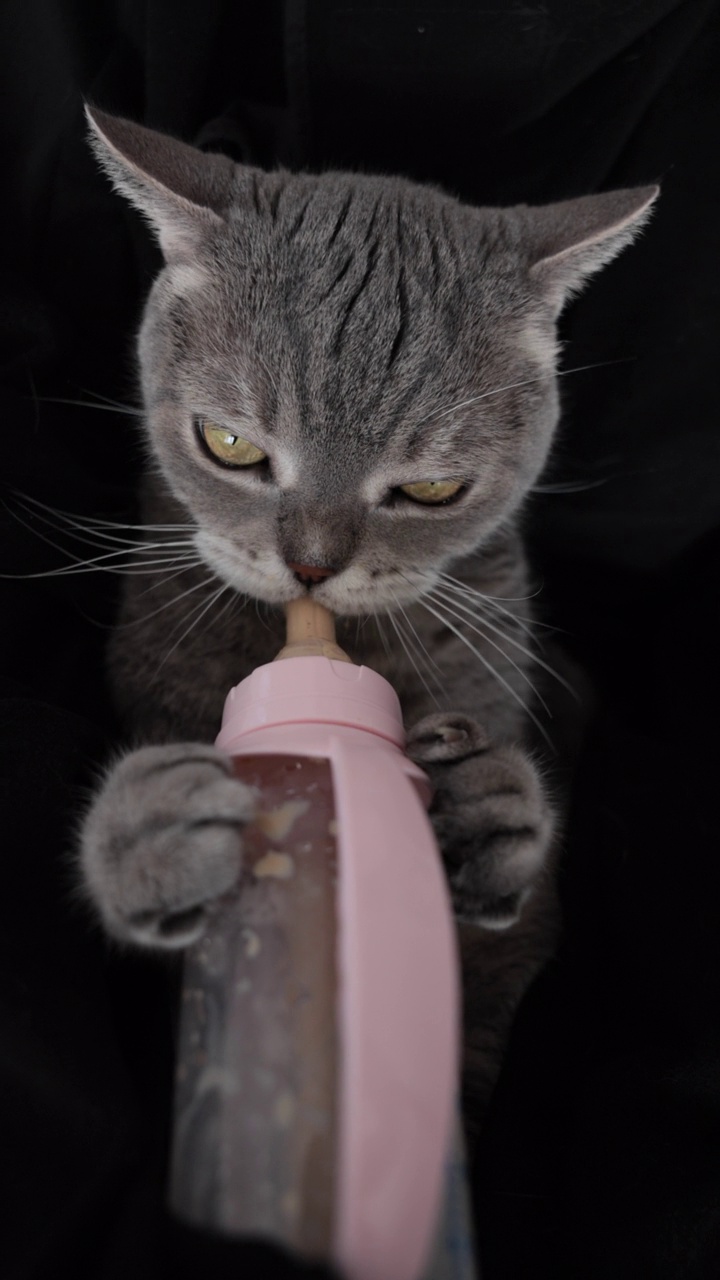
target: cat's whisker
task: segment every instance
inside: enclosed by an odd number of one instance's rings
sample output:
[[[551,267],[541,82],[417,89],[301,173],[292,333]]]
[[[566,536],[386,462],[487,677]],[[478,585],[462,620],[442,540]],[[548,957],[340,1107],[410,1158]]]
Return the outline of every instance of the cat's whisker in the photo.
[[[178,605],[181,601],[197,591],[207,587],[216,579],[214,573],[168,600],[154,610],[148,613],[124,623],[116,623],[118,630],[128,629],[146,622],[155,617],[165,610]],[[155,590],[158,583],[154,583],[146,590]],[[163,580],[163,585],[177,575],[173,574],[170,578]],[[180,569],[179,574],[185,571]]]
[[[539,629],[550,632],[556,632],[560,629],[537,618],[522,616],[514,610],[507,609],[500,601],[504,599],[509,602],[526,603],[538,597],[543,589],[539,586],[534,592],[527,596],[512,598],[488,596],[465,583],[440,571],[438,578],[447,589],[460,596],[465,600],[470,596],[482,611],[498,614],[516,624],[531,637]]]
[[[99,402],[71,398],[57,397],[40,397],[40,403],[52,403],[116,413],[137,418],[144,418],[144,411],[101,397],[97,398]]]
[[[101,564],[91,561],[77,567],[71,566],[50,570],[18,574],[1,573],[0,578],[7,580],[15,580],[19,581],[80,576],[97,572],[102,572],[126,576],[140,576],[151,575],[156,576],[157,567],[165,566],[169,563],[177,563],[164,560],[144,562],[141,567],[135,567]],[[195,558],[186,562],[182,568],[192,568],[200,562]]]
[[[424,657],[430,674],[435,678],[442,693],[446,692],[445,686],[439,678],[443,675],[442,670],[424,643],[403,604],[396,599],[396,603],[403,617],[405,627],[410,633],[417,647]]]
[[[470,612],[461,605],[454,607],[458,603],[436,590],[427,595],[440,609],[444,609],[448,614],[466,626],[500,653],[505,660],[513,667],[528,685],[547,714],[551,714],[547,703],[528,674],[507,652],[499,643],[490,636],[478,625],[476,615],[472,614],[473,623],[464,615]],[[502,632],[498,628],[490,627],[505,640],[514,643],[511,637]],[[529,657],[534,657],[529,650],[519,646]],[[482,622],[487,626],[492,626],[483,617]]]
[[[45,518],[34,516],[48,527],[64,533],[75,541],[102,548],[115,545],[133,550],[190,548],[195,545],[194,538],[188,537],[179,539],[165,538],[155,541],[151,541],[146,538],[131,538],[123,535],[107,533],[89,529],[79,532]]]
[[[533,662],[544,669],[570,692],[576,694],[571,685],[548,663],[535,652],[524,645],[508,632],[499,627],[485,615],[465,604],[455,596],[450,597],[444,594],[441,588],[436,588],[432,594],[436,597],[437,602],[444,600],[449,608],[451,604],[459,610],[483,625],[521,652]],[[483,634],[468,621],[468,626],[479,634]],[[499,648],[490,638],[486,636],[487,641]],[[512,661],[509,656],[505,653],[507,660]]]
[[[482,593],[455,582],[448,581],[440,574],[436,585],[440,586],[447,592],[465,604],[471,603],[479,615],[500,624],[505,623],[518,628],[529,640],[533,639],[536,627],[546,627],[545,623],[540,623],[533,619],[521,615],[485,597]]]
[[[88,536],[84,534],[69,532],[62,527],[49,521],[44,521],[47,527],[52,528],[59,532],[64,533],[75,541],[104,550],[116,546],[118,554],[132,555],[135,551],[140,553],[185,550],[189,551],[195,548],[195,542],[193,538],[179,539],[164,539],[154,542],[141,539],[132,539],[114,535]],[[42,536],[36,529],[37,536]]]
[[[41,510],[70,523],[75,523],[82,527],[83,525],[93,528],[97,526],[119,529],[156,532],[186,532],[194,528],[189,521],[182,523],[161,523],[145,524],[134,522],[124,522],[107,520],[99,517],[83,516],[75,512],[69,512],[63,509],[50,506],[31,495],[17,490],[9,490],[14,498],[30,506]]]
[[[178,539],[164,538],[154,543],[145,538],[133,538],[114,532],[109,534],[104,527],[95,527],[95,522],[76,519],[68,513],[61,512],[37,503],[30,505],[19,496],[15,498],[20,508],[31,518],[76,540],[99,546],[116,543],[143,550],[147,547],[194,547],[194,539],[188,526],[132,525],[111,524],[107,522],[97,522],[113,529],[133,530],[143,534],[151,533],[155,535],[165,532],[183,532],[188,536]],[[9,513],[18,519],[17,512],[6,506]]]
[[[130,564],[107,563],[121,557],[127,559],[131,553],[125,547],[99,556],[82,559],[68,554],[67,549],[43,532],[31,525],[16,512],[12,513],[17,522],[64,557],[70,557],[71,563],[47,570],[20,574],[1,574],[3,578],[20,580],[70,576],[85,572],[93,572],[99,569],[109,572],[124,573],[147,572],[151,566],[199,562],[199,556],[195,548],[180,555],[176,549],[165,555],[159,554],[165,544],[158,544],[157,548],[149,547],[144,543],[144,548],[155,552],[155,559],[137,559]]]
[[[190,613],[191,620],[171,647],[165,653],[154,674],[156,679],[165,664],[171,656],[197,626],[223,595],[233,589],[227,584],[222,584],[210,597],[207,601],[201,601]],[[209,581],[216,581],[214,574]],[[187,617],[182,621],[187,621]]]
[[[92,397],[92,402],[96,401],[126,412],[131,412],[143,416],[144,411],[138,407],[117,400],[101,393],[81,386],[78,390],[83,394]]]
[[[251,596],[246,593],[241,596],[231,587],[231,593],[228,599],[212,620],[216,622],[239,606],[241,610],[245,608]]]
[[[525,603],[530,600],[535,599],[540,593],[540,588],[526,596],[512,597],[500,597],[487,595],[470,586],[461,580],[454,577],[440,570],[437,576],[446,582],[451,583],[462,588],[463,590],[471,593],[484,601],[500,607],[506,603]],[[510,611],[503,610],[505,613]]]
[[[144,588],[137,593],[139,597],[147,594],[160,586],[164,586],[179,576],[183,575],[193,568],[198,567],[207,567],[202,559],[198,559],[196,563],[183,564],[168,574],[162,577],[156,576],[156,581],[151,582]]]
[[[428,695],[439,709],[441,705],[426,679],[421,666],[422,656],[413,640],[409,638],[398,618],[391,612],[387,615],[403,649]],[[410,627],[413,636],[417,642],[417,634],[401,605],[399,606],[403,613],[405,621]],[[445,695],[445,690],[435,676],[436,683],[439,687],[441,694]],[[420,641],[421,650],[427,655],[427,652]],[[426,665],[429,675],[433,675],[432,670]]]
[[[377,612],[373,612],[373,616],[383,647],[385,653],[388,658],[391,658],[392,654],[391,648],[387,640],[380,616]]]
[[[273,628],[270,622],[270,607],[267,601],[254,597],[255,610],[259,622],[267,632],[273,633]],[[264,617],[260,614],[261,606],[265,613]]]
[[[560,628],[536,618],[528,618],[506,608],[497,602],[496,598],[486,596],[481,592],[456,579],[451,579],[441,573],[436,576],[444,588],[461,599],[465,603],[470,599],[483,617],[494,616],[496,621],[507,619],[510,623],[515,624],[531,639],[538,630],[555,633],[560,632]],[[518,598],[518,603],[523,603],[539,595],[539,589],[531,596]]]
[[[430,699],[434,702],[436,706],[440,707],[439,701],[430,687],[414,654],[412,647],[402,629],[399,620],[392,613],[388,613],[388,617],[402,649],[409,660],[419,680],[425,689]]]
[[[577,481],[562,481],[551,483],[533,485],[528,492],[536,494],[570,494],[578,492],[583,492],[600,487],[608,483],[608,477],[585,482]]]
[[[439,413],[432,412],[418,422],[414,424],[416,428],[431,420],[440,420],[460,410],[471,406],[481,401],[513,389],[536,384],[550,377],[562,377],[581,372],[605,367],[621,363],[628,363],[626,358],[614,360],[598,362],[559,371],[547,371],[533,377],[502,386],[479,394],[468,399],[454,404]]]
[[[456,625],[428,602],[428,597],[422,596],[419,603],[444,626],[454,634],[474,655],[488,671],[506,690],[523,711],[533,722],[549,746],[552,748],[551,740],[545,728],[533,710],[527,704],[525,700],[493,665],[488,659]]]
[[[464,603],[471,600],[478,613],[485,617],[499,621],[506,621],[510,624],[515,625],[526,635],[531,639],[534,629],[535,623],[496,603],[479,592],[460,584],[446,580],[443,574],[439,574],[437,584],[451,595],[456,597]]]

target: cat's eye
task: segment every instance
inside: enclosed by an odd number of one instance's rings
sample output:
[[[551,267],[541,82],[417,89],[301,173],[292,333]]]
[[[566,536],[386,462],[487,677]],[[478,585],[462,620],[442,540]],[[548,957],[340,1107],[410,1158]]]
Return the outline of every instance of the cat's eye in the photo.
[[[207,419],[196,419],[199,434],[204,444],[213,457],[224,465],[239,468],[256,466],[267,459],[266,453],[253,443],[226,428]]]
[[[413,501],[428,505],[439,505],[447,502],[458,495],[464,487],[462,481],[446,480],[427,480],[399,486],[400,492]]]

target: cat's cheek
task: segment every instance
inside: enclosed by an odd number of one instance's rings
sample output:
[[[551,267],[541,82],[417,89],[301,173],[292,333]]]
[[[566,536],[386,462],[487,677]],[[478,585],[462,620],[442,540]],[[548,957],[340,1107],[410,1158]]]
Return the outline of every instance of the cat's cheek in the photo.
[[[199,555],[212,573],[237,592],[274,605],[282,605],[299,594],[297,582],[278,555],[269,550],[261,553],[246,551],[242,548],[229,545],[224,538],[201,529],[196,535],[195,542]]]

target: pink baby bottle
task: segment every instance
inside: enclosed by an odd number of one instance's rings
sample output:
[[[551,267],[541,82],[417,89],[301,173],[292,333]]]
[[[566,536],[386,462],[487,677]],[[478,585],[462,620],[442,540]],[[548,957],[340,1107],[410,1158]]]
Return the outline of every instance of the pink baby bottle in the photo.
[[[228,694],[217,745],[232,757],[236,775],[258,791],[257,816],[244,832],[244,865],[239,890],[218,905],[205,936],[186,956],[181,1014],[170,1200],[174,1211],[200,1225],[237,1236],[265,1237],[307,1258],[323,1259],[348,1280],[472,1280],[474,1271],[462,1153],[454,1118],[458,1084],[459,984],[455,933],[441,861],[425,809],[431,796],[427,777],[403,754],[404,734],[398,698],[388,682],[369,668],[355,666],[335,644],[332,616],[307,599],[288,608],[288,643],[276,661],[259,668]]]

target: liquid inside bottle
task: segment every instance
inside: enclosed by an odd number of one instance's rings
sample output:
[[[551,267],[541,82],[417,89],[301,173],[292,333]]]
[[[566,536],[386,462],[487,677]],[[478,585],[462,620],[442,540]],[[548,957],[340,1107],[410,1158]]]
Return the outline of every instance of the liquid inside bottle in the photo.
[[[338,1089],[336,919],[337,844],[331,770],[328,760],[274,755],[240,755],[232,759],[237,777],[258,791],[257,818],[243,831],[243,876],[237,893],[218,904],[205,937],[186,955],[179,1043],[170,1201],[176,1212],[196,1223],[230,1233],[266,1236],[308,1257],[330,1258],[333,1232]]]

